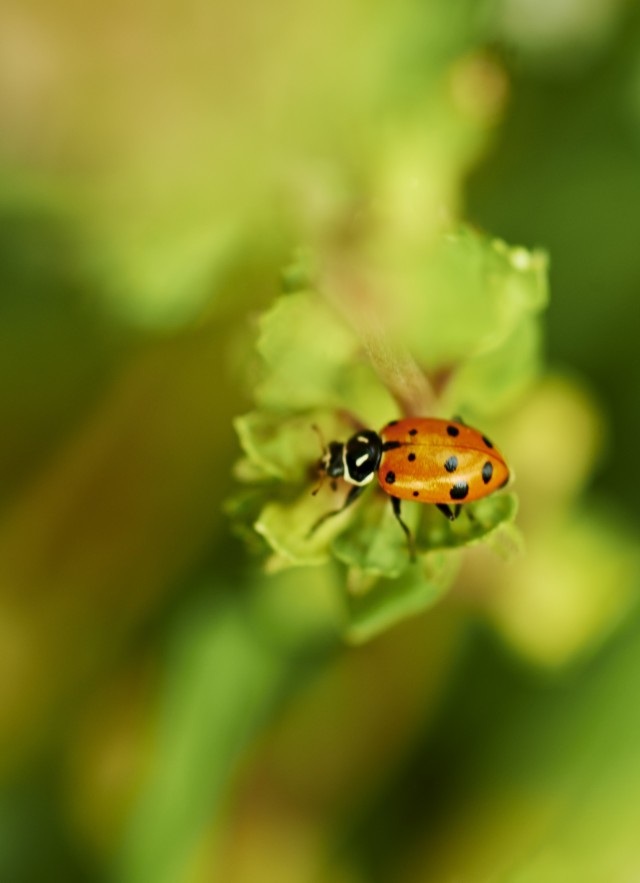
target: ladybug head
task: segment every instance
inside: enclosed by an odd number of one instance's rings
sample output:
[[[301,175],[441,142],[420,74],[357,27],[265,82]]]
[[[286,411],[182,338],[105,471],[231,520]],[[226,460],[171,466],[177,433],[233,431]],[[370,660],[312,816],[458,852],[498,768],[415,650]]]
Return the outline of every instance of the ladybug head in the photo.
[[[344,444],[336,441],[332,441],[328,445],[318,465],[321,472],[326,473],[327,476],[334,479],[343,477],[344,471],[344,462],[343,458]]]

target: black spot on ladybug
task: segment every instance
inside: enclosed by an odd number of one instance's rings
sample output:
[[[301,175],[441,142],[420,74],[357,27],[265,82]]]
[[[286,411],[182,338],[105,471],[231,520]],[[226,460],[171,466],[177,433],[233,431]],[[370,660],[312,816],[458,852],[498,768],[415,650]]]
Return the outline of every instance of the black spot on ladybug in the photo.
[[[455,456],[451,456],[446,460],[444,465],[446,470],[451,473],[457,469],[458,465],[458,458]]]
[[[419,496],[419,492],[417,491],[413,491],[413,497],[417,497]]]
[[[469,492],[469,485],[465,482],[458,482],[454,484],[450,491],[450,497],[455,500],[460,500],[465,499]]]
[[[459,435],[459,430],[456,426],[452,425],[448,425],[447,428],[447,433],[449,436],[456,437]]]
[[[418,430],[414,428],[408,431],[410,436],[414,436],[417,435],[418,431]]]
[[[415,461],[416,457],[415,452],[414,454],[413,452],[408,455],[408,461],[411,462]]]
[[[395,478],[396,478],[395,474],[393,471],[389,471],[386,475],[385,479],[386,483],[391,484],[395,483]]]
[[[482,478],[484,483],[488,484],[492,477],[493,473],[493,467],[491,462],[487,461],[484,465],[482,469]]]
[[[482,439],[486,446],[491,449],[493,446],[492,442],[486,437],[482,435]]]
[[[382,448],[383,452],[395,449],[401,446],[401,442],[397,441],[388,441],[383,443]]]

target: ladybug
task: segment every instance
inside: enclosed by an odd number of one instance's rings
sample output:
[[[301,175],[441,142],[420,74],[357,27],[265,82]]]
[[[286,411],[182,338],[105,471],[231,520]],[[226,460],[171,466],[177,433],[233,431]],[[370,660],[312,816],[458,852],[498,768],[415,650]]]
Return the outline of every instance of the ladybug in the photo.
[[[485,497],[506,485],[509,479],[509,470],[503,456],[488,438],[479,431],[467,426],[459,417],[451,421],[434,418],[405,418],[391,421],[378,433],[371,430],[360,430],[345,442],[332,441],[327,445],[319,464],[322,480],[325,476],[335,481],[339,477],[352,486],[341,508],[324,514],[313,526],[310,535],[329,518],[343,511],[357,499],[376,476],[381,487],[390,496],[394,515],[407,536],[412,556],[413,552],[411,532],[401,517],[401,499],[433,504],[452,522],[459,516],[463,504]]]

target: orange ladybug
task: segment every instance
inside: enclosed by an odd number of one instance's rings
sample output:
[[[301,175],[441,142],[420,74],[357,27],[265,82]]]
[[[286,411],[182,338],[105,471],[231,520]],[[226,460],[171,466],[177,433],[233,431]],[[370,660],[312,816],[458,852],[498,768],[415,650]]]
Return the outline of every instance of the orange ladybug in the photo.
[[[450,520],[457,519],[463,503],[470,502],[487,496],[506,485],[509,479],[509,470],[503,456],[488,438],[479,431],[465,425],[459,418],[451,421],[434,418],[405,418],[389,422],[379,433],[369,430],[363,430],[355,434],[345,443],[333,441],[327,446],[319,463],[321,473],[332,479],[342,478],[352,486],[341,508],[325,514],[312,527],[311,534],[327,519],[341,512],[356,500],[377,474],[380,486],[390,497],[395,516],[412,544],[411,534],[400,513],[401,499],[433,504]]]

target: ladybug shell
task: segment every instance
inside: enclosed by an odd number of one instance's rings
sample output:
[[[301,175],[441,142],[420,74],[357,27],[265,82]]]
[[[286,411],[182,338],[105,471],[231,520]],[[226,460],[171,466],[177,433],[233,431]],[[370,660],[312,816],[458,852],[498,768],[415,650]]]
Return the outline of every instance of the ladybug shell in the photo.
[[[446,503],[469,502],[487,496],[505,485],[509,478],[509,470],[502,455],[489,440],[478,431],[457,422],[431,418],[408,418],[390,422],[379,434],[383,444],[383,451],[378,471],[378,479],[383,490],[394,497],[428,503]]]

